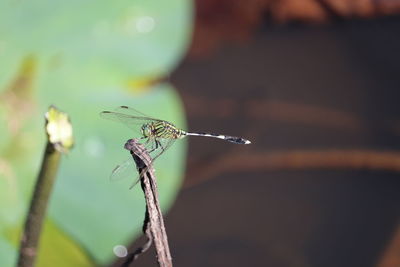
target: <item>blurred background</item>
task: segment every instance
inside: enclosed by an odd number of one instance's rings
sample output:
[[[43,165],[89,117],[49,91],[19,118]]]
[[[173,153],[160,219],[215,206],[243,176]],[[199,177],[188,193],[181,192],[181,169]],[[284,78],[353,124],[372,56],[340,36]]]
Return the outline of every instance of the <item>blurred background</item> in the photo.
[[[399,106],[400,70],[400,18],[397,14],[400,5],[399,1],[209,1],[196,1],[195,30],[189,53],[170,78],[182,97],[190,130],[209,129],[213,131],[243,136],[254,142],[249,146],[234,146],[213,140],[192,138],[189,142],[188,165],[182,190],[167,217],[166,221],[174,262],[178,266],[272,266],[276,267],[369,266],[400,266],[399,194],[400,146],[400,110]],[[137,263],[152,267],[153,256],[150,252]]]
[[[16,253],[18,236],[41,155],[41,140],[25,146],[27,138],[43,139],[41,114],[51,102],[71,115],[78,141],[75,150],[64,160],[49,211],[47,256],[52,247],[60,251],[73,247],[72,252],[49,259],[43,256],[38,266],[120,266],[123,261],[112,255],[113,245],[124,244],[132,251],[144,242],[140,232],[144,211],[143,195],[138,188],[126,190],[130,183],[110,183],[106,174],[127,154],[121,147],[131,134],[118,125],[98,118],[99,111],[121,105],[132,106],[150,115],[170,120],[193,131],[241,136],[253,142],[247,146],[236,145],[215,139],[194,137],[175,145],[158,160],[157,171],[169,242],[175,266],[242,266],[307,267],[368,266],[391,267],[400,266],[399,188],[400,154],[400,108],[398,104],[400,81],[400,1],[386,0],[234,0],[177,0],[162,4],[154,0],[132,3],[122,1],[118,7],[105,5],[87,13],[80,3],[70,2],[41,23],[55,25],[53,30],[38,26],[30,37],[29,25],[38,18],[23,17],[33,8],[6,1],[14,16],[3,14],[2,28],[7,38],[0,39],[0,55],[3,60],[0,76],[0,120],[1,124],[0,185],[0,255],[12,256],[3,258],[2,266],[11,266]],[[137,266],[156,266],[155,254],[153,248],[137,260]],[[29,37],[39,41],[19,46],[8,46],[6,40],[21,44]],[[72,23],[70,18],[78,7],[83,9]],[[88,37],[86,30],[94,24],[93,36]],[[17,170],[22,162],[28,164],[28,169]],[[27,114],[36,116],[29,123]],[[43,7],[51,5],[42,0]]]

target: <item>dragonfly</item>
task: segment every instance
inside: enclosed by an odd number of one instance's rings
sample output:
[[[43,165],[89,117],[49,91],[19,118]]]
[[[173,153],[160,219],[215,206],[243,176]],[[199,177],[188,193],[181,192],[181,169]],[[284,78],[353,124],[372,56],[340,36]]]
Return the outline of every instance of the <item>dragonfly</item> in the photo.
[[[181,139],[187,136],[200,136],[220,139],[237,144],[251,144],[251,141],[240,137],[202,132],[188,132],[176,127],[173,123],[163,120],[150,117],[128,106],[120,106],[114,111],[101,111],[100,116],[106,119],[119,122],[130,128],[140,135],[140,140],[144,140],[143,144],[146,148],[152,158],[151,163],[152,163],[169,148],[177,139]],[[134,161],[130,159],[121,164],[116,166],[112,172],[110,177],[112,180],[116,180],[127,175],[127,171],[133,165]],[[139,177],[131,187],[132,187],[141,179]]]

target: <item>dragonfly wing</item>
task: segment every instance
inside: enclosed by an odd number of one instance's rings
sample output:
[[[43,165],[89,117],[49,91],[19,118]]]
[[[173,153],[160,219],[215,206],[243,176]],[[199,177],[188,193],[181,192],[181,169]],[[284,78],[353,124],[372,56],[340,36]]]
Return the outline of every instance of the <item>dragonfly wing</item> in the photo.
[[[125,106],[123,105],[116,108],[115,107],[115,111],[120,112],[127,113],[134,116],[146,117],[150,117],[145,114],[131,107]]]
[[[158,157],[162,154],[174,143],[175,139],[159,139],[158,141],[159,143],[157,148],[156,149],[150,148],[154,151],[149,150],[147,151],[151,151],[150,153],[151,157],[152,157],[150,166],[149,166],[143,170],[142,171],[138,179],[134,181],[134,182],[130,187],[131,190],[140,180],[140,176],[141,176],[146,172],[147,172],[149,168],[152,168],[152,166],[151,166]],[[156,146],[155,141],[152,142],[154,143],[147,146]],[[149,148],[145,148],[148,149],[150,149]]]
[[[134,130],[138,130],[142,124],[149,122],[149,119],[142,117],[137,117],[121,113],[114,112],[110,111],[104,111],[99,114],[102,118],[122,123],[128,127]]]
[[[148,138],[143,144],[145,148],[149,154],[151,159],[151,164],[172,145],[176,139],[169,139],[157,138],[159,139],[152,138]]]
[[[161,138],[156,140],[159,142],[157,149],[156,149],[152,152],[150,154],[152,158],[152,163],[162,154],[174,143],[176,139],[163,139]]]
[[[114,110],[118,113],[125,113],[134,117],[138,117],[142,118],[146,120],[161,121],[163,121],[162,120],[151,117],[133,108],[126,106],[120,106]]]
[[[149,152],[151,157],[151,162],[149,168],[153,164],[156,159],[162,154],[174,143],[175,139],[157,139],[158,143],[157,145],[155,139],[147,141],[144,145]],[[110,176],[110,180],[115,181],[125,179],[129,177],[134,177],[137,171],[136,166],[132,158],[129,159],[120,164],[115,167]],[[135,179],[133,183],[130,187],[130,189],[134,187],[140,180],[139,174]],[[142,171],[141,176],[148,170],[147,168]]]
[[[99,114],[102,118],[122,123],[123,124],[132,130],[136,133],[137,137],[139,136],[142,137],[143,135],[141,129],[142,125],[151,122],[152,119],[143,117],[137,117],[121,113],[114,112],[110,111],[104,111]]]
[[[110,176],[110,180],[115,181],[124,179],[129,177],[133,177],[135,176],[137,172],[136,167],[132,158],[129,158],[129,159],[116,166],[113,170]]]
[[[110,180],[121,180],[133,176],[133,174],[137,172],[135,163],[133,159],[129,158],[114,168],[110,176]],[[151,164],[165,151],[174,143],[174,139],[168,139],[158,140],[159,144],[157,146],[155,139],[149,140],[143,144],[150,155],[151,159]]]
[[[140,180],[140,177],[138,177],[135,182],[133,182],[129,189],[131,189],[137,185]]]
[[[121,106],[115,109],[120,112],[108,111],[103,111],[99,114],[102,118],[110,120],[119,122],[123,124],[132,129],[138,133],[140,133],[140,128],[143,124],[151,122],[164,122],[168,124],[173,125],[172,123],[166,122],[166,121],[149,117],[142,113],[132,108],[125,106]],[[130,114],[125,114],[128,113]]]
[[[141,118],[141,119],[146,121],[163,122],[173,125],[172,123],[161,119],[157,119],[153,117],[151,117],[133,108],[126,106],[119,106],[119,107],[115,109],[116,113],[120,113],[130,115],[133,117],[137,118]]]
[[[134,160],[131,158],[116,166],[112,172],[110,176],[110,180],[114,181],[126,179],[126,178],[131,177],[129,178],[135,177],[134,181],[130,187],[128,188],[131,189],[136,185],[137,185],[140,180],[140,176],[137,173],[136,165],[134,164]],[[142,171],[142,175],[149,169],[147,168]]]
[[[149,154],[151,159],[150,164],[154,163],[155,160],[162,154],[173,144],[176,139],[167,139],[159,138],[157,139],[153,138],[149,138],[141,145],[143,145]]]

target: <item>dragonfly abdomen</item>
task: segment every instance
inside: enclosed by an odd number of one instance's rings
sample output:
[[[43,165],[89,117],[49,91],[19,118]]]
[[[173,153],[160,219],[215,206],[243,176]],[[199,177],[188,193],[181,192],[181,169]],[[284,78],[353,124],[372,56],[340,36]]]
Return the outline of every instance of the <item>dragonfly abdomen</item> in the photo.
[[[211,133],[195,133],[185,132],[185,135],[198,136],[210,137],[215,138],[221,139],[227,141],[238,144],[251,144],[251,142],[249,140],[239,137],[224,135],[215,134]]]

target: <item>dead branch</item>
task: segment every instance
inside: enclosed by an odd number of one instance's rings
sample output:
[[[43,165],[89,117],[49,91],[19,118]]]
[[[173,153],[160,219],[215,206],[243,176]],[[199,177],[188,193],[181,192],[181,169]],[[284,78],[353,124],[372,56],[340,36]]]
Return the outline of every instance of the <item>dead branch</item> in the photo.
[[[151,159],[146,149],[134,139],[129,139],[125,145],[125,149],[129,150],[136,164],[138,172],[141,176],[140,180],[142,189],[145,195],[146,207],[146,212],[143,227],[143,232],[148,239],[145,245],[135,251],[128,256],[123,266],[129,266],[139,255],[147,250],[154,241],[159,267],[172,267],[172,258],[170,253],[168,241],[162,214],[160,207],[157,189],[156,179],[154,173],[151,163]]]

